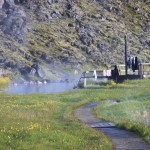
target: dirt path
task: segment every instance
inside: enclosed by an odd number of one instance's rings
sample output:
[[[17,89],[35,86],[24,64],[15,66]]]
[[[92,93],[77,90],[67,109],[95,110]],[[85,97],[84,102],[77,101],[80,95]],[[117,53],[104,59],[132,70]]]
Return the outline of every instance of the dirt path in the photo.
[[[119,129],[115,127],[109,126],[107,122],[103,122],[97,118],[95,116],[93,113],[92,108],[99,104],[98,102],[92,102],[94,103],[87,104],[78,108],[75,112],[75,116],[82,122],[86,125],[90,127],[99,124],[101,127],[102,123],[107,126],[105,127],[99,128],[100,127],[95,127],[95,129],[101,132],[102,132],[108,136],[111,140],[114,145],[114,150],[150,150],[150,145],[148,144],[143,140],[135,134],[131,132],[124,130]]]

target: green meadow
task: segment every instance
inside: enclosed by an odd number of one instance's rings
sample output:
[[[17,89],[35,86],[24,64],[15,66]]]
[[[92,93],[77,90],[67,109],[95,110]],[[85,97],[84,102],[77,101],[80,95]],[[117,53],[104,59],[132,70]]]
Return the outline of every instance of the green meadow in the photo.
[[[116,123],[119,128],[121,128],[135,132],[143,138],[148,142],[150,143],[150,80],[146,79],[148,80],[140,80],[126,81],[122,84],[119,84],[113,87],[113,91],[112,92],[114,91],[116,95],[121,94],[118,98],[118,96],[114,96],[114,100],[116,99],[118,102],[104,100],[101,103],[96,109],[95,108],[97,116],[102,119]]]
[[[126,81],[121,84],[108,84],[85,89],[75,90],[70,91],[61,93],[53,94],[40,94],[20,95],[0,94],[0,149],[23,150],[46,150],[48,149],[55,150],[112,150],[112,144],[108,138],[105,135],[85,126],[77,120],[74,116],[74,110],[78,107],[84,104],[91,102],[97,101],[101,101],[100,105],[97,106],[94,110],[97,116],[102,119],[111,121],[117,124],[119,128],[123,128],[134,131],[150,143],[150,117],[150,80],[146,80],[142,80]],[[118,103],[107,101],[112,99],[120,101]]]

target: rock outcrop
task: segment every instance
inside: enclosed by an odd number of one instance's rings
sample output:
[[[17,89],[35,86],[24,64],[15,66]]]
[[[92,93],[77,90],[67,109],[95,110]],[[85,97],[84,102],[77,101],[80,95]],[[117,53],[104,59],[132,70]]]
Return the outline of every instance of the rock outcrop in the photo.
[[[7,1],[5,0],[2,6],[3,11],[5,14],[4,18],[2,20],[2,30],[4,33],[5,34],[9,34],[14,38],[20,43],[21,43],[25,42],[25,38],[24,36],[26,32],[26,14],[24,10],[17,6],[15,4],[13,0],[7,0]]]

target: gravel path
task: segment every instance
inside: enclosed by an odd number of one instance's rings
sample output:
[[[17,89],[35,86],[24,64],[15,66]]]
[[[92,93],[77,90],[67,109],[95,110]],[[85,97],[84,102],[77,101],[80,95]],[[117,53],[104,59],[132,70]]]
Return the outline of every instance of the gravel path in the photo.
[[[134,133],[124,130],[119,129],[115,127],[108,126],[100,128],[101,127],[95,127],[95,129],[101,132],[102,132],[109,137],[114,145],[114,150],[150,150],[150,145],[145,142],[144,140],[139,137]],[[95,116],[93,113],[92,108],[99,104],[98,102],[92,102],[94,103],[87,104],[78,108],[75,112],[75,116],[82,122],[86,125],[90,127],[93,127],[90,125],[97,124],[102,124],[102,123],[106,124],[108,123],[104,122],[97,118]]]

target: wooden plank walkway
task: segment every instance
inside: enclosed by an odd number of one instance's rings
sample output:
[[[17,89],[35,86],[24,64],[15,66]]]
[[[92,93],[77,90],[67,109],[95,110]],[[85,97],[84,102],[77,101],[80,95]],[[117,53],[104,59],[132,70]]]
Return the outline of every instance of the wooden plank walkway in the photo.
[[[99,123],[94,123],[88,124],[89,127],[96,128],[109,128],[116,127],[116,125],[110,122],[103,122],[105,123],[97,122]]]

